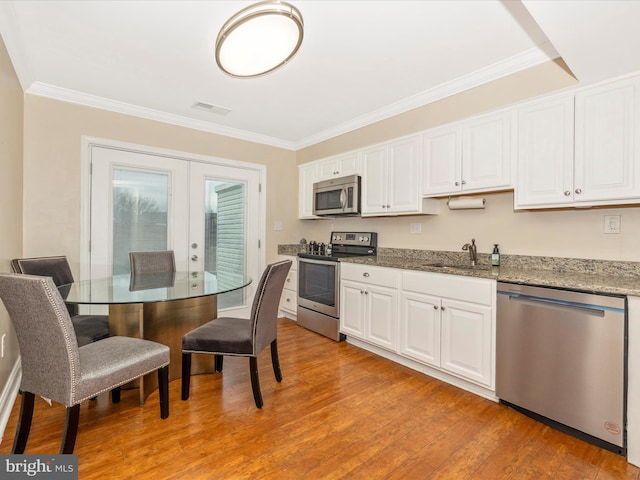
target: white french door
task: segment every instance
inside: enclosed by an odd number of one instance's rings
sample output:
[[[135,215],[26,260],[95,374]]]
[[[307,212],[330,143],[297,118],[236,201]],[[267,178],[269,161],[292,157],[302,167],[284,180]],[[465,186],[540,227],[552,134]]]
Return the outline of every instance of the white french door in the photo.
[[[90,149],[91,174],[90,249],[90,277],[96,278],[129,272],[129,251],[174,250],[177,270],[218,272],[223,271],[243,271],[252,277],[256,284],[263,267],[263,257],[259,249],[262,222],[259,217],[262,210],[259,189],[261,170],[247,166],[205,162],[194,159],[184,159],[166,155],[92,145]],[[250,309],[247,299],[253,299],[253,286],[218,296],[218,309],[233,310],[234,315],[249,315]]]

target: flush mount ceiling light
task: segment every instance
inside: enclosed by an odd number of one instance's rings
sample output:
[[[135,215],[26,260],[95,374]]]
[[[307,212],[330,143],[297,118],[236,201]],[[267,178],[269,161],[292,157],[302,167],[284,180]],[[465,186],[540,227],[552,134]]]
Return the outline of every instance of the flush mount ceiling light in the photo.
[[[215,54],[217,64],[225,72],[234,77],[254,77],[266,74],[282,66],[294,56],[302,43],[303,35],[303,19],[298,9],[287,3],[278,1],[265,1],[250,6],[238,12],[225,23],[217,36]]]

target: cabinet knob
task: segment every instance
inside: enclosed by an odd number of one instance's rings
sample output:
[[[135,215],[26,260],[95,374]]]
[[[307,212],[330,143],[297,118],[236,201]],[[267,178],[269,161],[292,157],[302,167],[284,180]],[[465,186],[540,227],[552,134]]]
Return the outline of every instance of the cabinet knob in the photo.
[[[446,309],[444,308],[446,307],[442,306],[439,308],[443,311]]]
[[[363,275],[364,277],[368,277],[371,275],[367,272],[364,272]]]
[[[583,191],[579,188],[578,187],[575,191],[576,194],[581,194],[582,192]]]
[[[364,293],[366,295],[368,295],[368,291],[365,290]]]
[[[290,298],[286,298],[286,302],[291,302],[291,299]]]
[[[456,180],[455,185],[456,186],[460,186],[460,182],[457,182]]]
[[[438,310],[439,307],[436,305],[433,306],[434,310]]]
[[[196,261],[198,260],[198,256],[196,255],[192,255],[191,258],[191,260],[195,262]]]
[[[565,197],[566,196],[570,196],[571,194],[571,192],[567,190],[567,191],[564,192]]]
[[[463,179],[461,183],[463,184],[461,185],[463,185],[467,184],[466,183],[465,179],[464,181]]]
[[[391,208],[391,205],[386,205],[386,208]]]

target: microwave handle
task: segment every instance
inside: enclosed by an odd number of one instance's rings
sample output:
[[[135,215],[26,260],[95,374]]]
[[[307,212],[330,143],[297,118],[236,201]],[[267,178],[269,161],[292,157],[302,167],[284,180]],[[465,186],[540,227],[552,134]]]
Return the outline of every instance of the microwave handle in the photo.
[[[344,210],[346,206],[347,197],[346,188],[344,188],[341,190],[340,197],[340,202],[342,210]]]

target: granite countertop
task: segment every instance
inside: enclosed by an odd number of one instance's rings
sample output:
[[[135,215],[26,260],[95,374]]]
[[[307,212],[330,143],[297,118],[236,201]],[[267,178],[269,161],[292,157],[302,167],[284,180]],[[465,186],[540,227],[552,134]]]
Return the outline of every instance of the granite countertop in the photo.
[[[471,268],[468,255],[464,252],[449,252],[421,250],[378,248],[378,255],[371,257],[350,257],[339,260],[344,263],[352,263],[402,269],[493,279],[504,282],[569,289],[593,293],[620,295],[640,296],[640,262],[596,260],[552,257],[543,257],[512,255],[501,255],[501,267],[490,267],[490,254],[479,254],[479,266]],[[297,255],[298,245],[279,245],[278,254],[289,255]],[[447,265],[445,268],[435,265]]]

